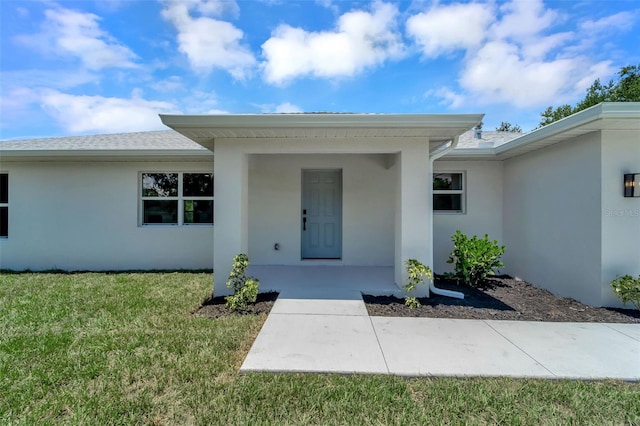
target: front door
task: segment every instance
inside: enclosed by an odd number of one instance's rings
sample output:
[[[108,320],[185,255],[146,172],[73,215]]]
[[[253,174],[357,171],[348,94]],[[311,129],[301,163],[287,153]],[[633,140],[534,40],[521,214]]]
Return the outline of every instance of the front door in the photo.
[[[342,170],[302,170],[302,259],[341,259],[342,255]]]

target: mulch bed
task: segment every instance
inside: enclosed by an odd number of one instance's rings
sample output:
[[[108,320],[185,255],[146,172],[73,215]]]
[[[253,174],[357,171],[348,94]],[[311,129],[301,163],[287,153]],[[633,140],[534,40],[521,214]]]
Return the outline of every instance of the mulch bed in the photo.
[[[560,298],[545,290],[507,276],[500,276],[489,279],[483,288],[477,289],[459,285],[454,281],[436,276],[436,286],[443,289],[459,291],[465,294],[465,299],[461,300],[447,297],[433,295],[429,298],[420,298],[421,306],[413,309],[406,306],[403,299],[390,296],[377,296],[363,295],[369,316],[444,318],[465,319],[574,322],[640,323],[640,311],[633,309],[601,308],[588,306],[569,298]],[[246,311],[231,311],[226,307],[224,297],[217,297],[206,300],[193,314],[214,319],[239,316],[268,314],[278,296],[278,292],[260,293],[256,303],[249,305]]]
[[[254,315],[269,314],[273,305],[279,294],[278,292],[258,293],[257,301],[253,304],[248,305],[247,309],[243,311],[232,311],[227,308],[225,304],[226,302],[225,298],[221,296],[208,299],[199,308],[195,310],[194,315],[215,319],[229,317],[234,317],[248,315]]]
[[[516,280],[508,276],[500,276],[489,279],[484,288],[478,289],[457,285],[455,281],[448,280],[441,277],[436,277],[436,287],[450,290],[461,291],[466,296],[463,300],[433,295],[429,298],[419,298],[422,306],[412,309],[406,306],[403,299],[392,297],[363,295],[369,316],[475,319],[570,322],[640,323],[640,311],[632,309],[598,308],[589,306],[569,298],[560,298],[545,290],[533,286],[523,281]]]

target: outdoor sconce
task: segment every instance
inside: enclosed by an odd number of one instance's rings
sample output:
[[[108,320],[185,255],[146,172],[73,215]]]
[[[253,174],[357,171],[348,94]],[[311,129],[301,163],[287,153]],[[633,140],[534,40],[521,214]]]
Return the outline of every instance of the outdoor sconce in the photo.
[[[634,174],[624,174],[624,197],[640,197],[640,173],[636,173]]]

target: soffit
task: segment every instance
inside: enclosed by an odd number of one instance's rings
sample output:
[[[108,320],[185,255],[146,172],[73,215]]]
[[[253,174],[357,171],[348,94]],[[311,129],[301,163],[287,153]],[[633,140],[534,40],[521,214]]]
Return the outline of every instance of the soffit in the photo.
[[[219,138],[246,139],[299,139],[301,143],[308,142],[318,143],[323,139],[424,138],[437,145],[458,136],[476,125],[482,118],[483,114],[402,114],[398,115],[376,114],[267,114],[263,115],[213,115],[205,116],[161,115],[163,123],[203,146],[212,149],[214,140]]]

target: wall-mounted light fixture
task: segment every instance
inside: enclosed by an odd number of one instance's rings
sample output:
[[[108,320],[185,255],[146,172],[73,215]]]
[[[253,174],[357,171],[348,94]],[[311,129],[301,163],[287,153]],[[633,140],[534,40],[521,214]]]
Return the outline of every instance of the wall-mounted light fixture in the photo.
[[[640,197],[640,173],[634,173],[632,174],[624,174],[624,197]]]

